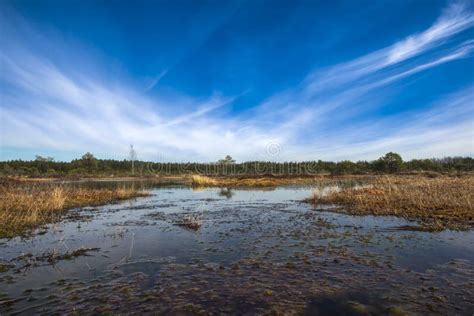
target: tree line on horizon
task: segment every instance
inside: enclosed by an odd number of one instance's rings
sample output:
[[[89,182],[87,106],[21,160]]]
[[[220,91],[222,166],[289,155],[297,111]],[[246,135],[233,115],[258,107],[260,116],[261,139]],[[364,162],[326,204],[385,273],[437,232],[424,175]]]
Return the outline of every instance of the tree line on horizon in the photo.
[[[287,175],[301,175],[326,173],[335,174],[362,174],[377,173],[375,174],[425,171],[438,172],[459,172],[474,171],[474,159],[470,157],[452,157],[424,159],[413,159],[405,162],[399,154],[390,152],[376,160],[370,161],[359,161],[355,162],[347,160],[336,162],[326,161],[286,162],[252,161],[237,163],[229,155],[215,163],[167,163],[140,161],[132,159],[128,160],[98,159],[91,153],[86,153],[79,159],[75,159],[69,162],[56,161],[51,157],[36,156],[35,160],[28,161],[18,160],[0,161],[0,174],[4,175],[41,177],[46,176],[129,176],[133,175],[142,176],[161,174],[175,175],[186,174],[225,175],[260,175],[264,174]]]

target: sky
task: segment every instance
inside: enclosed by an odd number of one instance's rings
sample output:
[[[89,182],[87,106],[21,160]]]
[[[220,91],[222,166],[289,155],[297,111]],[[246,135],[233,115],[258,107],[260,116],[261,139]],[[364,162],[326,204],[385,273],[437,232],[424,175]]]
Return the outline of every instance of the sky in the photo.
[[[139,159],[155,161],[215,161],[229,154],[238,161],[373,160],[390,151],[399,152],[404,159],[474,155],[474,1],[401,0],[271,1],[198,1],[44,0],[1,0],[0,6],[0,160],[20,159],[31,160],[37,155],[50,156],[66,162],[90,151],[98,158],[127,159],[132,143]]]

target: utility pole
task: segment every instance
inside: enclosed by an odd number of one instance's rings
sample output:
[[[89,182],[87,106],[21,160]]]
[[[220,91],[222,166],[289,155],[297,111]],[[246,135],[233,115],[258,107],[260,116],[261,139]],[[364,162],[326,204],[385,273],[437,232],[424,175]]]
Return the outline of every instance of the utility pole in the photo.
[[[130,147],[130,159],[132,163],[132,175],[134,175],[134,162],[136,159],[136,152],[133,147],[133,144],[131,144]]]

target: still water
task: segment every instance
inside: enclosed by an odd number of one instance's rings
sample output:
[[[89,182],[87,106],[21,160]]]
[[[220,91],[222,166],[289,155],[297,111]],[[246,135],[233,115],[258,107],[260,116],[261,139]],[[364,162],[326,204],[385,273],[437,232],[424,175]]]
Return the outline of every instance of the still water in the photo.
[[[176,185],[156,186],[140,183],[127,185],[143,185],[151,192],[151,196],[99,207],[91,207],[71,210],[63,221],[41,229],[33,237],[0,240],[0,314],[83,313],[176,314],[222,313],[245,314],[283,313],[364,315],[369,314],[450,314],[471,315],[474,311],[474,231],[458,232],[447,231],[436,233],[399,230],[402,226],[414,224],[392,217],[352,216],[330,212],[330,206],[313,206],[301,201],[312,195],[313,187],[282,187],[270,189],[215,188],[197,189]],[[197,230],[177,225],[188,214],[194,214],[203,225]],[[111,183],[95,184],[105,186]]]

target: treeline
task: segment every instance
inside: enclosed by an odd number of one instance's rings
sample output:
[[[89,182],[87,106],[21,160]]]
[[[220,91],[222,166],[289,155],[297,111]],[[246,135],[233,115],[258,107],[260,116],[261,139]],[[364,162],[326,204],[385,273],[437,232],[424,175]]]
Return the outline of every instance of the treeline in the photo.
[[[124,160],[96,159],[92,154],[87,153],[79,159],[75,159],[70,162],[59,162],[50,157],[37,156],[34,161],[13,160],[0,162],[0,174],[5,175],[39,177],[84,176],[144,176],[160,174],[172,175],[189,174],[220,175],[261,175],[265,174],[282,175],[307,175],[324,173],[341,174],[393,173],[426,171],[437,172],[459,172],[474,171],[474,159],[470,157],[449,157],[438,159],[415,159],[405,162],[397,153],[388,153],[375,161],[347,161],[333,162],[327,161],[287,162],[281,163],[256,161],[237,163],[229,156],[215,163],[164,163]]]

